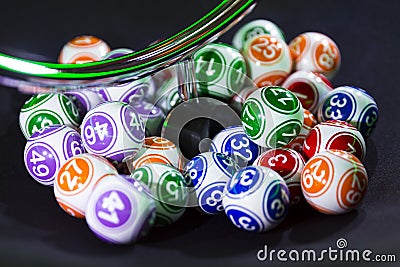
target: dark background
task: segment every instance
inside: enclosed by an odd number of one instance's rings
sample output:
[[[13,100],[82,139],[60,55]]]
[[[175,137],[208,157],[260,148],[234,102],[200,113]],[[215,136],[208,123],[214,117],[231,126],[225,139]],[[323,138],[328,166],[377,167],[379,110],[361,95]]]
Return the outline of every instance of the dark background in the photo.
[[[258,18],[271,19],[284,30],[288,41],[304,31],[317,31],[325,33],[334,39],[339,46],[342,54],[342,68],[333,82],[335,86],[346,84],[357,85],[367,90],[377,101],[380,111],[380,117],[376,131],[367,141],[367,156],[365,162],[370,181],[369,190],[362,205],[355,211],[345,215],[335,216],[322,215],[307,207],[290,210],[287,219],[275,230],[261,234],[249,233],[236,229],[224,215],[212,217],[201,216],[194,211],[188,211],[181,220],[169,227],[153,230],[146,238],[132,246],[110,246],[97,239],[88,228],[84,220],[73,219],[59,208],[53,196],[52,189],[41,186],[28,176],[23,163],[23,152],[25,141],[18,127],[18,111],[27,97],[10,88],[0,88],[0,254],[0,266],[157,266],[209,266],[222,265],[226,266],[275,265],[279,262],[257,262],[256,252],[266,244],[272,249],[296,249],[313,248],[318,250],[336,246],[336,240],[341,237],[346,238],[350,248],[371,249],[374,253],[397,254],[397,265],[400,260],[400,204],[399,109],[400,13],[399,1],[344,1],[306,0],[302,1],[276,0],[272,1],[261,1],[254,11],[239,24]],[[2,1],[0,20],[0,51],[33,59],[55,60],[62,45],[77,34],[92,34],[101,37],[113,47],[128,47],[138,49],[157,39],[169,36],[199,18],[219,1],[190,1],[186,0],[156,1],[115,1],[54,1],[50,3],[38,1]],[[237,26],[219,40],[230,43]],[[381,266],[392,266],[389,262]]]

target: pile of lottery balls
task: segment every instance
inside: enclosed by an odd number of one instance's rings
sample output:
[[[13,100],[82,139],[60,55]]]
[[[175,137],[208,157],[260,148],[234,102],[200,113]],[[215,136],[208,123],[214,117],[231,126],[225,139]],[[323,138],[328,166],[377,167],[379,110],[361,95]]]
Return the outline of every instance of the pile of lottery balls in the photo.
[[[225,214],[235,226],[246,231],[261,232],[274,228],[284,219],[289,209],[294,209],[303,201],[324,214],[343,214],[358,206],[366,193],[368,182],[367,174],[363,164],[366,152],[365,140],[372,132],[378,119],[378,109],[375,101],[365,90],[352,86],[341,86],[334,88],[329,81],[339,69],[341,60],[339,48],[332,39],[321,33],[307,32],[299,35],[288,44],[278,26],[268,20],[256,20],[242,26],[234,36],[233,45],[218,43],[207,44],[193,54],[199,96],[211,97],[223,100],[240,112],[242,124],[223,129],[213,139],[209,150],[185,161],[178,146],[160,135],[160,128],[170,110],[180,103],[176,88],[178,79],[173,72],[166,71],[161,75],[89,90],[68,91],[64,93],[43,93],[31,96],[22,107],[19,120],[21,129],[27,140],[24,157],[27,172],[40,184],[53,187],[55,199],[66,213],[77,218],[85,218],[90,229],[100,238],[110,243],[123,244],[134,242],[149,231],[152,226],[166,226],[178,220],[187,209],[194,208],[205,214]],[[115,58],[134,51],[126,48],[111,49],[105,42],[95,36],[79,36],[66,44],[61,51],[58,62],[75,64]],[[244,78],[253,80],[253,87],[249,87]]]

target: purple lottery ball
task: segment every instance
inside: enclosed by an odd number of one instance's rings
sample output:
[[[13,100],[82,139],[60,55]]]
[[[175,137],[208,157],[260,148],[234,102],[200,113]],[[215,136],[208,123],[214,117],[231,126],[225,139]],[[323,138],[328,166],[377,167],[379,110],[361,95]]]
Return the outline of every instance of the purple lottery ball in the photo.
[[[80,135],[73,129],[64,125],[52,125],[41,129],[32,135],[28,140],[25,147],[24,158],[26,169],[33,178],[40,183],[46,185],[53,185],[55,177],[61,165],[70,158],[74,156],[85,152]]]
[[[122,102],[106,102],[106,103],[99,105],[87,113],[83,121],[81,129],[83,142],[86,149],[91,153],[108,158],[109,160],[121,163],[128,157],[134,156],[142,146],[145,132],[144,123],[134,108],[127,104]]]

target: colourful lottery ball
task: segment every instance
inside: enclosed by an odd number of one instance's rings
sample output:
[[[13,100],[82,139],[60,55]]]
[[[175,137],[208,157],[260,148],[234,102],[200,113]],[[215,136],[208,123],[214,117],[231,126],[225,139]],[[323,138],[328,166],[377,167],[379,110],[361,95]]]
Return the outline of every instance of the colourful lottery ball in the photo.
[[[96,107],[87,113],[82,122],[81,129],[82,140],[86,150],[91,153],[105,157],[112,161],[121,162],[127,157],[136,154],[142,146],[145,133],[145,129],[143,121],[135,109],[128,104],[121,102],[106,102]]]
[[[306,137],[309,133],[313,127],[317,126],[317,121],[315,117],[311,112],[306,109],[303,109],[304,113],[304,119],[302,127],[299,134],[289,143],[284,147],[289,148],[290,148],[298,152],[302,153],[303,144]]]
[[[154,222],[155,214],[155,202],[151,196],[149,196],[145,189],[137,183],[135,185],[118,175],[110,175],[99,181],[89,198],[86,210],[86,221],[89,227],[97,237],[109,243],[118,244],[127,244],[132,243],[141,237],[147,234]]]
[[[211,144],[210,151],[214,152],[218,152],[228,156],[235,160],[240,167],[244,167],[252,164],[257,157],[265,150],[259,146],[249,139],[244,130],[242,126],[232,126],[223,130],[216,135],[213,139]]]
[[[142,167],[144,165],[154,163],[166,164],[173,167],[181,171],[183,167],[182,165],[183,163],[182,156],[178,147],[172,142],[165,138],[161,137],[154,136],[152,137],[146,137],[142,149],[130,160],[128,160],[130,166],[132,170]]]
[[[378,120],[379,113],[377,105],[374,99],[365,91],[357,87],[349,86],[341,86],[334,89],[334,90],[327,94],[318,111],[318,118],[320,121],[335,120],[347,121],[358,129],[364,137],[370,136],[374,129]]]
[[[60,63],[65,63],[78,64],[96,61],[98,61],[110,51],[110,47],[102,40],[94,36],[86,35],[76,37],[67,43],[62,49],[59,56],[58,61]]]
[[[136,110],[142,119],[145,125],[145,132],[146,136],[151,136],[160,135],[161,131],[161,126],[165,118],[165,115],[161,109],[155,105],[151,103],[145,101],[139,100],[136,101],[131,103],[132,107]]]
[[[52,125],[41,129],[34,133],[28,140],[25,147],[24,156],[24,160],[26,168],[31,176],[38,182],[44,185],[53,185],[54,180],[61,165],[70,158],[74,156],[85,152],[81,138],[77,131],[65,125]]]
[[[50,93],[48,94],[39,94],[33,96],[27,100],[21,109],[19,116],[19,122],[21,130],[25,137],[28,138],[34,133],[38,131],[38,130],[47,126],[58,124],[59,125],[66,125],[74,128],[78,127],[81,120],[78,109],[75,105],[66,95]]]
[[[310,111],[314,114],[317,114],[318,109],[319,105],[322,101],[327,93],[331,92],[333,86],[327,78],[322,74],[304,70],[299,70],[289,76],[284,82],[281,86],[293,92],[297,96],[301,103],[304,109],[308,109]]]
[[[285,41],[284,35],[281,29],[274,23],[270,21],[263,19],[257,19],[259,20],[254,20],[245,24],[241,27],[239,29],[235,34],[232,42],[233,46],[241,51],[248,41],[253,39],[257,36],[267,34]]]
[[[117,175],[118,173],[116,169],[105,159],[91,154],[85,153],[73,157],[66,161],[61,167],[54,182],[54,191],[55,197],[58,203],[63,210],[72,216],[79,218],[85,218],[85,212],[88,200],[93,190],[93,189],[100,180],[109,175]]]
[[[224,191],[223,206],[226,214],[233,224],[237,227],[244,230],[252,232],[262,232],[267,231],[277,226],[286,216],[289,206],[289,191],[285,182],[278,173],[266,167],[258,166],[251,166],[240,169],[227,184]]]
[[[189,205],[198,207],[200,211],[206,214],[218,214],[223,212],[223,207],[222,202],[224,189],[226,185],[239,168],[239,167],[233,159],[221,153],[211,152],[204,152],[190,160],[183,172],[187,183],[190,185],[189,196]]]
[[[105,55],[102,58],[102,60],[105,60],[117,58],[134,52],[132,49],[128,48],[118,48],[110,51]]]
[[[83,118],[89,110],[93,109],[96,106],[104,102],[104,101],[96,91],[92,90],[81,90],[77,91],[69,91],[65,92],[65,96],[66,94],[76,106],[79,112],[81,118]]]
[[[322,33],[312,32],[307,32],[298,36],[290,42],[289,46],[294,63],[294,70],[304,70],[322,73],[329,79],[334,77],[340,67],[341,61],[341,55],[338,47],[332,39]]]
[[[216,97],[225,100],[229,99],[243,87],[247,74],[246,63],[244,58],[241,53],[237,49],[226,44],[218,43],[211,43],[201,48],[194,54],[195,74],[198,86],[198,92],[200,96],[207,96]]]
[[[142,183],[149,188],[152,196],[156,202],[156,215],[155,226],[166,226],[178,220],[183,214],[186,209],[188,201],[188,189],[184,178],[180,172],[173,167],[164,164],[152,163],[143,166],[133,171],[131,175],[132,178]]]
[[[109,86],[102,88],[98,92],[102,98],[106,101],[117,101],[127,103],[134,103],[135,101],[142,100],[146,99],[151,100],[156,90],[153,82],[150,77],[146,77],[141,79],[133,81]]]
[[[325,214],[342,214],[350,211],[358,206],[362,200],[367,190],[368,184],[368,178],[366,170],[360,161],[354,155],[344,151],[336,150],[332,150],[322,152],[317,154],[308,161],[303,170],[301,181],[301,185],[304,196],[308,203],[316,210]]]
[[[241,118],[243,127],[246,133],[251,140],[260,146],[264,147],[273,148],[285,146],[295,138],[299,133],[302,127],[304,118],[303,111],[300,102],[296,96],[285,88],[274,86],[270,86],[259,89],[252,93],[246,100],[241,113]]]
[[[290,73],[292,69],[292,61],[289,48],[284,41],[276,37],[269,35],[259,35],[248,41],[244,49],[244,54],[247,60],[249,67],[249,72],[255,84],[260,88],[266,86],[281,85],[286,78]]]
[[[353,154],[362,161],[365,157],[366,151],[366,147],[364,139],[360,132],[353,126],[347,122],[332,120],[330,121],[322,122],[314,127],[307,136],[303,144],[303,155],[308,159],[312,157],[316,154],[323,151],[336,149],[346,151]]]
[[[253,166],[262,166],[267,167],[273,170],[279,174],[285,181],[288,187],[290,194],[290,204],[298,204],[303,198],[300,184],[302,171],[305,165],[305,162],[302,156],[296,151],[291,149],[285,148],[279,148],[275,149],[272,149],[261,154],[256,160],[253,164]]]
[[[239,115],[240,113],[240,112],[246,99],[256,90],[258,89],[257,87],[253,86],[248,86],[250,87],[245,87],[240,90],[237,94],[235,94],[229,102],[229,106],[233,108]]]

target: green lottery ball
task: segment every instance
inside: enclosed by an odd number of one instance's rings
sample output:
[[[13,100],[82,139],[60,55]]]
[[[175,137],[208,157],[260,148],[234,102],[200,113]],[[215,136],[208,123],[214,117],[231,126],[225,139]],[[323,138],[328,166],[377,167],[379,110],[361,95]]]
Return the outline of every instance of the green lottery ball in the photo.
[[[19,116],[19,122],[21,130],[25,137],[28,138],[34,133],[47,126],[56,125],[66,125],[76,129],[79,125],[81,121],[78,108],[76,106],[68,97],[62,94],[49,93],[47,94],[39,94],[33,96],[26,101],[21,109]]]
[[[198,92],[200,96],[216,97],[225,100],[229,99],[242,89],[247,75],[246,63],[244,58],[240,51],[233,47],[226,44],[218,43],[211,43],[198,50],[194,55],[195,67],[195,74],[198,86]]]
[[[132,172],[131,178],[142,183],[148,187],[153,197],[156,201],[156,217],[155,226],[166,226],[178,220],[183,214],[186,209],[188,201],[188,188],[184,178],[180,172],[173,167],[164,164],[153,163],[145,165]]]
[[[293,93],[283,87],[273,86],[268,86],[255,91],[249,96],[242,107],[241,116],[242,125],[246,133],[251,140],[260,146],[270,148],[275,148],[284,146],[291,142],[299,133],[302,127],[304,116],[303,109],[299,100]]]

